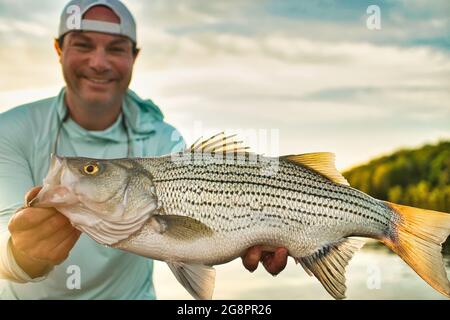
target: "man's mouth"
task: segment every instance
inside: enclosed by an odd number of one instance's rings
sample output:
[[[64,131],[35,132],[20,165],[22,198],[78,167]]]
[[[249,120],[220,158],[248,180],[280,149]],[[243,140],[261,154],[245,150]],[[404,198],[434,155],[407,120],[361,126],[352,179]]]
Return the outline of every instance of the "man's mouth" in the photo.
[[[92,77],[82,77],[85,79],[90,82],[94,84],[101,85],[108,84],[114,81],[113,79],[98,78]]]

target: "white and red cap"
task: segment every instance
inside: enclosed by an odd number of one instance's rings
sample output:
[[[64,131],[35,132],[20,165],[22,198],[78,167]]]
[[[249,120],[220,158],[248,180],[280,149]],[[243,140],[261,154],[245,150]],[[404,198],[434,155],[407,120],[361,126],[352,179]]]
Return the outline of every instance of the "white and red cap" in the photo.
[[[137,43],[136,28],[136,23],[131,13],[125,5],[120,0],[71,0],[64,8],[60,20],[58,37],[60,37],[71,31],[89,31],[120,35],[125,36],[132,40],[135,44]],[[88,10],[96,6],[104,6],[112,10],[120,19],[120,23],[114,23],[105,21],[84,19],[83,16]]]

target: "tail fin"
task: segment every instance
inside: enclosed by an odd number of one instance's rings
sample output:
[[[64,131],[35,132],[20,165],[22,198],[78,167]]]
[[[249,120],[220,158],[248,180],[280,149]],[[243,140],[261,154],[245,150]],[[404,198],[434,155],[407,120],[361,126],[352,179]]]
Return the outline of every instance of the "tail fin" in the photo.
[[[396,226],[392,237],[383,240],[383,243],[396,253],[421,277],[430,285],[435,289],[446,296],[450,298],[450,283],[447,276],[443,261],[441,250],[441,245],[450,234],[450,214],[441,212],[422,209],[384,202],[398,214],[399,219],[395,222]]]

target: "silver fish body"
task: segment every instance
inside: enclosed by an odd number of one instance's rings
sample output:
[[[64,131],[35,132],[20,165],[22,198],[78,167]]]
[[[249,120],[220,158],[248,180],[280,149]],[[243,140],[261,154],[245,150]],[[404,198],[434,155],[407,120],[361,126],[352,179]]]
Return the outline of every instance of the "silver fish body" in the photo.
[[[156,254],[155,258],[166,261],[179,261],[212,265],[225,263],[238,257],[248,248],[254,245],[263,245],[275,247],[286,247],[292,257],[302,257],[310,255],[323,246],[349,236],[357,236],[379,238],[390,232],[394,211],[384,203],[348,186],[337,184],[316,172],[284,159],[244,156],[239,162],[235,156],[229,161],[216,161],[217,158],[209,154],[196,156],[189,153],[181,153],[176,156],[169,156],[156,159],[146,159],[136,160],[151,173],[158,201],[159,216],[185,216],[197,220],[211,229],[212,233],[197,234],[191,239],[153,232],[151,226],[121,242],[117,247],[132,251],[136,250],[141,254]]]

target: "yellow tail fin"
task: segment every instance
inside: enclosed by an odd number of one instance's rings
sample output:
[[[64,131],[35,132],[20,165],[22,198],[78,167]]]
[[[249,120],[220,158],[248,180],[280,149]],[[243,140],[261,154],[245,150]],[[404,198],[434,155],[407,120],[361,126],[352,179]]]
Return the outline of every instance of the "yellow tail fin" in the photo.
[[[398,214],[398,219],[393,237],[383,240],[383,243],[396,253],[421,277],[430,285],[435,289],[450,298],[450,283],[447,276],[443,261],[441,250],[441,245],[450,234],[450,214],[436,211],[422,209],[384,202],[389,206]]]

